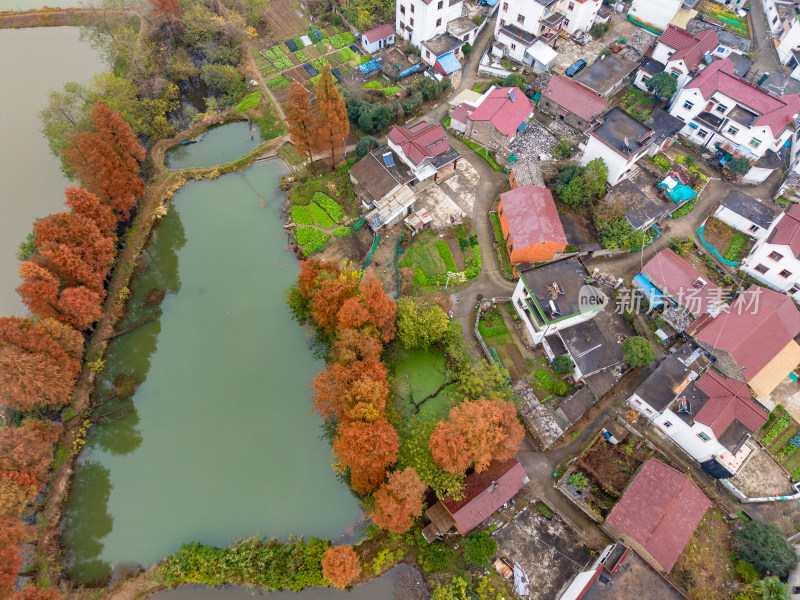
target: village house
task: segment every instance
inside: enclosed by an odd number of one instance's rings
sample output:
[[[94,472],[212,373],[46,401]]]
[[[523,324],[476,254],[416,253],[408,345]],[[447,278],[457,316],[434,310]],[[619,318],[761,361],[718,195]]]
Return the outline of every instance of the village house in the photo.
[[[575,381],[579,382],[599,373],[620,365],[624,362],[624,357],[619,343],[615,340],[609,340],[602,331],[594,319],[588,320],[558,331],[557,333],[575,366],[572,376]]]
[[[485,93],[478,107],[466,117],[466,138],[492,150],[498,150],[506,148],[515,138],[517,133],[527,128],[527,121],[533,111],[533,104],[516,86],[506,88],[494,88]]]
[[[439,124],[433,124],[423,121],[408,127],[394,125],[388,135],[388,145],[411,170],[415,177],[415,183],[423,181],[431,177],[436,181],[442,176],[454,174],[460,154],[450,146],[443,127]]]
[[[604,308],[604,299],[595,288],[585,283],[589,275],[579,260],[575,258],[567,258],[538,267],[518,270],[519,278],[516,288],[512,295],[512,303],[523,324],[532,344],[540,344],[545,337],[559,331],[591,319]]]
[[[635,393],[627,402],[656,425],[659,431],[666,436],[700,464],[704,471],[714,478],[719,479],[734,477],[757,447],[748,443],[753,433],[765,424],[768,416],[767,411],[755,402],[746,383],[727,378],[712,368],[694,381],[689,377],[676,391],[667,387],[659,387],[664,374],[654,373],[655,382],[645,381],[644,385],[650,392]]]
[[[633,0],[630,8],[628,12],[629,17],[634,21],[654,29],[664,31],[675,18],[684,3],[684,0],[661,0],[657,1],[649,0]]]
[[[439,73],[444,76],[452,76],[455,72],[460,70],[462,66],[458,59],[463,42],[449,33],[445,33],[428,40],[421,42],[421,54],[424,61],[433,67]]]
[[[643,123],[616,106],[601,117],[597,117],[595,127],[590,131],[581,161],[584,166],[596,158],[602,158],[608,169],[608,183],[613,186],[630,176],[637,161],[647,154],[653,155],[672,142],[683,123],[660,109],[655,110],[647,121]]]
[[[602,0],[562,0],[562,11],[565,16],[565,20],[563,24],[563,28],[568,33],[573,35],[580,32],[588,32],[594,24],[597,18],[598,12],[602,4]]]
[[[752,163],[763,157],[768,149],[777,153],[791,137],[796,128],[792,121],[800,110],[800,96],[791,94],[778,97],[772,95],[755,84],[735,75],[734,67],[729,58],[713,62],[674,96],[669,113],[686,123],[679,133],[692,142],[713,151],[718,149],[729,155],[749,158]]]
[[[495,38],[509,50],[509,55],[513,54],[515,59],[526,64],[532,63],[516,57],[520,54],[517,48],[510,48],[520,42],[520,37],[513,35],[514,29],[527,33],[530,37],[521,42],[525,47],[522,52],[529,49],[537,38],[543,45],[552,46],[560,31],[566,31],[569,35],[589,31],[594,23],[598,12],[602,4],[602,0],[501,0],[498,18],[495,28]]]
[[[497,241],[506,245],[512,265],[531,262],[542,262],[557,259],[567,248],[567,241],[552,194],[548,188],[531,185],[525,185],[501,194],[498,209],[498,215],[504,239]]]
[[[778,57],[781,63],[786,65],[794,60],[793,51],[800,47],[800,14],[797,3],[778,0],[761,0],[769,27],[774,37]]]
[[[605,528],[616,538],[632,548],[650,564],[664,573],[669,573],[711,504],[701,490],[690,478],[655,458],[650,458],[635,476],[607,518]]]
[[[774,218],[772,209],[760,200],[747,195],[737,190],[731,190],[714,213],[714,217],[741,232],[759,241],[765,238],[770,230],[770,226]],[[800,273],[800,262],[796,271]]]
[[[512,59],[522,64],[530,66],[534,71],[539,73],[549,71],[557,57],[557,52],[537,35],[514,24],[504,24],[495,34],[496,42],[493,47],[492,54]]]
[[[395,44],[395,30],[393,26],[389,24],[383,24],[362,34],[361,41],[361,46],[367,53],[371,54],[389,46]]]
[[[697,344],[716,358],[715,368],[726,377],[747,383],[760,403],[770,410],[776,405],[769,397],[776,387],[788,377],[800,363],[800,348],[794,339],[800,332],[800,314],[791,297],[759,286],[753,285],[736,299],[727,310],[710,321],[702,320],[689,330]]]
[[[650,65],[652,61],[662,66],[661,71],[665,71],[675,77],[677,82],[677,88],[681,89],[694,72],[704,66],[704,58],[715,50],[720,43],[715,30],[706,30],[695,36],[670,24],[665,31],[659,36],[657,44],[648,63],[649,68],[640,67],[634,84],[641,89],[649,89],[649,82],[655,74],[646,73],[645,71],[659,70],[656,64]]]
[[[448,24],[447,29],[449,34],[465,43],[473,44],[479,27],[473,20],[466,16],[461,16],[451,20]]]
[[[620,543],[608,544],[590,568],[577,574],[568,588],[564,591],[558,600],[643,600],[649,598],[657,598],[661,600],[686,600],[686,596],[677,589],[669,580],[658,573],[630,548]]]
[[[437,502],[424,513],[431,523],[423,529],[423,536],[429,542],[455,528],[461,535],[466,535],[477,527],[497,510],[512,499],[529,481],[526,471],[515,457],[505,461],[494,461],[482,472],[474,472],[466,477],[464,484],[464,497],[460,500],[447,499]]]
[[[771,225],[763,226],[767,217],[756,217],[754,211],[752,219],[758,218],[759,222],[752,225],[761,228],[749,234],[761,234],[758,240],[740,266],[742,271],[778,291],[789,293],[796,299],[800,299],[800,205],[792,204],[788,209],[777,217]]]
[[[407,40],[417,47],[426,41],[446,33],[449,22],[462,16],[463,6],[463,0],[397,0],[396,5],[396,16],[395,29],[403,39]]]
[[[616,54],[609,54],[601,57],[588,67],[579,73],[575,80],[604,98],[609,98],[628,85],[631,76],[639,66],[638,62]]]
[[[636,230],[645,231],[651,227],[666,214],[662,208],[646,195],[634,184],[629,180],[624,180],[610,191],[603,201],[610,206],[615,207],[622,212],[630,225]]]
[[[416,176],[412,171],[389,146],[383,145],[369,153],[350,169],[350,178],[354,186],[354,191],[365,210],[371,211],[366,217],[374,232],[383,227],[391,226],[401,221],[414,210],[416,196],[412,187]]]
[[[509,183],[512,190],[522,186],[528,185],[544,187],[544,182],[537,162],[523,159],[515,162],[508,168],[509,174]]]
[[[608,101],[593,91],[567,77],[553,75],[542,93],[538,105],[541,111],[563,121],[567,124],[581,132],[585,132],[592,127],[595,118],[607,109]]]

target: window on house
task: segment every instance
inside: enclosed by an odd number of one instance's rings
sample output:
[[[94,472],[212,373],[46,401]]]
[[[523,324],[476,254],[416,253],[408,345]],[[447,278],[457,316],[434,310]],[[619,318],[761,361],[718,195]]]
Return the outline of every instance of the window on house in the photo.
[[[444,1],[440,0],[437,5],[437,9],[442,9],[443,7],[443,2]]]
[[[568,6],[568,10],[572,11],[573,9],[574,11],[575,3],[573,2],[569,2]]]
[[[513,244],[509,244],[508,248],[509,252],[513,252]]]
[[[757,231],[761,228],[759,226],[755,225],[751,225],[748,229],[749,232],[754,233],[759,232]]]
[[[511,50],[515,50],[516,49],[516,45],[513,43],[512,42],[510,46]]]
[[[687,110],[692,110],[694,105],[692,102],[687,101],[683,103],[683,108]]]
[[[430,58],[430,53],[427,49],[426,52],[426,58]]]
[[[705,139],[707,137],[708,133],[706,130],[702,129],[698,129],[697,134],[697,136],[701,138],[701,139]]]
[[[730,135],[735,136],[739,131],[739,129],[733,126],[730,126],[727,131]]]
[[[412,18],[410,18],[410,27],[413,27],[414,25],[414,19]]]
[[[720,113],[725,113],[727,109],[726,105],[718,104],[715,108],[716,111]]]
[[[400,9],[400,13],[404,15],[406,14],[406,10],[404,5],[403,7],[401,4]]]
[[[411,14],[412,13],[416,12],[415,11],[415,7],[413,3],[410,7]]]
[[[710,441],[711,438],[706,434],[702,432],[701,432],[696,435],[704,442]]]
[[[777,15],[773,18],[772,23],[772,24],[776,24],[778,20],[778,16]]]
[[[510,232],[508,232],[505,237],[505,240],[507,243],[510,236]]]
[[[758,138],[752,138],[749,143],[752,147],[756,148],[760,146],[761,142],[761,140],[756,139]]]
[[[773,251],[768,256],[772,261],[779,262],[783,257],[783,255],[777,252]]]
[[[643,84],[648,87],[649,87],[650,82],[651,80],[649,77],[643,76],[642,79]]]
[[[672,423],[670,421],[666,421],[663,424],[663,426],[664,428],[668,428],[672,426]]]
[[[676,78],[680,76],[681,74],[682,73],[678,70],[676,69],[672,69],[670,73],[672,76]]]
[[[787,278],[791,276],[792,274],[791,272],[785,269],[781,271],[780,270],[779,276],[782,278]]]
[[[765,274],[769,271],[768,267],[767,267],[762,264],[759,264],[753,269],[757,272],[761,274]]]
[[[441,25],[442,21],[442,19],[440,18],[438,19],[437,19],[436,23],[436,27],[439,27]]]
[[[563,24],[564,27],[568,27],[569,23],[569,19],[565,19],[564,23]]]
[[[517,22],[522,25],[525,21],[525,19],[524,15],[519,14],[517,18]]]
[[[502,8],[503,12],[507,12],[508,10],[508,3],[506,2],[507,3],[503,3]]]
[[[505,25],[505,23],[504,19],[501,19],[500,21],[500,25],[501,27]]]

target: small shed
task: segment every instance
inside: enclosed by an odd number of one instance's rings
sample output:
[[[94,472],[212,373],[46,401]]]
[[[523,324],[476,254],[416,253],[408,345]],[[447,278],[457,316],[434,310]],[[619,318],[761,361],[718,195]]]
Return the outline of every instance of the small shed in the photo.
[[[395,27],[389,24],[384,24],[362,34],[361,41],[361,45],[365,51],[371,54],[381,49],[389,46],[395,44]]]

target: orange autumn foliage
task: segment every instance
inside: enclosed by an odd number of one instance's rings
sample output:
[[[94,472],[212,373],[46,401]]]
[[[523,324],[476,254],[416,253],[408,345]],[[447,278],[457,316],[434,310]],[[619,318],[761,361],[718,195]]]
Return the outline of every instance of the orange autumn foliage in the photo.
[[[337,263],[328,261],[324,262],[316,258],[311,258],[300,262],[300,273],[298,276],[298,289],[302,296],[307,299],[311,299],[319,289],[322,279],[329,278],[337,278],[342,273]]]
[[[55,589],[46,589],[33,585],[27,585],[11,599],[14,600],[62,600],[63,596]]]
[[[319,135],[320,121],[313,111],[313,105],[311,97],[304,87],[296,81],[290,85],[285,106],[287,133],[300,154],[309,158],[312,174],[315,175],[313,156],[319,146]]]
[[[335,417],[340,421],[358,419],[358,417],[347,415],[358,403],[375,407],[382,413],[388,400],[387,370],[384,364],[374,359],[358,361],[347,364],[333,363],[320,372],[312,383],[313,395],[313,410],[325,420]],[[371,392],[376,395],[370,397]]]
[[[325,65],[323,69],[317,84],[315,109],[319,119],[318,139],[320,146],[330,150],[331,156],[331,171],[335,168],[337,162],[336,157],[337,148],[345,146],[347,137],[350,131],[350,126],[345,103],[335,84],[335,80],[330,65]]]
[[[524,430],[517,418],[516,409],[512,403],[497,399],[481,399],[473,401],[465,401],[450,410],[448,422],[439,422],[435,428],[429,442],[434,461],[445,470],[455,473],[462,472],[472,464],[477,472],[484,471],[492,460],[506,460],[515,456],[524,437]]]
[[[325,555],[321,561],[324,576],[329,580],[334,587],[340,588],[344,588],[356,578],[360,574],[361,568],[360,561],[353,547],[349,545],[333,546],[328,548]]]
[[[73,186],[65,189],[65,195],[66,199],[65,204],[75,214],[89,219],[94,223],[101,235],[108,237],[115,237],[116,219],[111,208],[101,203],[98,197],[82,188]]]
[[[22,545],[28,538],[28,530],[18,518],[0,518],[0,598],[12,598],[14,595],[17,577],[23,566]]]
[[[182,14],[182,9],[179,0],[148,0],[149,4],[153,7],[153,12],[156,17],[162,17],[168,20],[177,20],[181,18]]]
[[[5,472],[0,472],[0,518],[9,517],[18,519],[22,517],[22,513],[27,505],[34,500],[38,492],[38,486],[34,487],[19,485],[11,480],[6,479],[1,475]]]
[[[402,471],[391,473],[388,478],[374,494],[375,507],[370,517],[376,525],[393,533],[402,533],[408,530],[412,525],[412,517],[420,515],[422,511],[424,493],[427,486],[421,481],[416,471],[412,467],[408,467]]]
[[[37,433],[25,427],[10,427],[0,431],[0,471],[13,471],[30,475],[34,477],[38,484],[42,483],[53,460],[52,443],[45,440]]]
[[[109,108],[105,103],[98,101],[92,105],[90,116],[93,126],[93,131],[83,131],[72,136],[63,152],[63,157],[66,165],[88,191],[96,195],[116,213],[118,220],[125,220],[130,216],[130,212],[144,192],[144,183],[140,175],[140,163],[145,159],[146,151],[138,142],[130,127],[119,114]]]
[[[359,283],[359,296],[346,299],[338,312],[339,326],[343,328],[375,330],[380,333],[380,338],[384,343],[388,343],[394,338],[396,331],[395,321],[396,305],[394,301],[387,296],[377,278],[372,270],[368,270]]]
[[[368,423],[356,421],[339,424],[338,436],[334,441],[334,447],[342,464],[350,469],[352,488],[361,493],[366,493],[375,489],[383,481],[387,467],[394,462],[400,444],[398,434],[385,418]]]
[[[383,346],[379,340],[371,336],[362,333],[354,329],[344,329],[339,331],[338,339],[334,343],[331,352],[332,361],[340,364],[347,365],[357,361],[379,361],[383,350]]]
[[[311,307],[312,317],[318,326],[329,335],[335,333],[340,324],[340,311],[347,300],[356,296],[358,283],[350,279],[338,278],[330,278],[320,280],[319,288],[311,301]]]

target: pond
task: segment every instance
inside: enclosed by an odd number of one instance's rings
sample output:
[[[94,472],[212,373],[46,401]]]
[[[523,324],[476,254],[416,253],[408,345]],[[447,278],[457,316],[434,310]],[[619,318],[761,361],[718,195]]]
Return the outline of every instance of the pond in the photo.
[[[0,79],[3,91],[0,95],[0,178],[3,186],[0,196],[0,280],[4,282],[0,294],[0,315],[28,313],[14,291],[20,282],[15,251],[31,230],[34,220],[63,209],[63,190],[69,183],[60,170],[60,161],[51,154],[41,130],[38,114],[47,105],[49,94],[70,81],[85,82],[105,68],[100,56],[89,44],[80,40],[80,29],[76,27],[48,27],[36,29],[0,29]]]
[[[168,168],[176,170],[189,168],[210,167],[233,161],[254,149],[262,140],[260,130],[257,125],[253,125],[254,129],[252,139],[250,130],[247,121],[238,121],[211,128],[193,143],[174,147],[167,152],[166,164]]]
[[[452,396],[455,391],[455,384],[448,385],[436,396],[425,401],[419,408],[418,414],[413,406],[435,391],[451,378],[446,371],[445,358],[441,351],[433,349],[428,350],[418,349],[404,352],[404,356],[393,364],[393,383],[400,407],[408,414],[417,414],[421,416],[434,416],[439,419],[445,418],[452,405]]]
[[[75,476],[63,522],[65,542],[72,552],[71,575],[78,581],[100,580],[114,563],[152,563],[191,541],[225,546],[240,537],[304,535],[335,538],[360,515],[355,499],[331,470],[331,448],[320,437],[319,418],[310,415],[310,382],[324,364],[311,355],[303,329],[292,320],[282,292],[298,277],[298,262],[287,246],[279,209],[287,197],[277,187],[285,169],[281,162],[270,162],[212,180],[190,182],[177,192],[163,221],[157,226],[143,258],[150,266],[134,284],[130,315],[120,331],[155,316],[154,320],[111,341],[104,371],[99,375],[98,396],[104,399],[133,379],[142,381],[131,400],[110,400],[96,409],[96,416],[109,415],[92,427]],[[166,293],[160,312],[146,304],[161,290]]]

